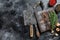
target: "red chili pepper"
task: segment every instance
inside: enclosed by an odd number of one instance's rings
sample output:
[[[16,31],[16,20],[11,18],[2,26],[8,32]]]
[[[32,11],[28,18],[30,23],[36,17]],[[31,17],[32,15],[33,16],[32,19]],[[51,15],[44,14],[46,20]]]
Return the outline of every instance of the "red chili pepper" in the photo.
[[[54,6],[57,2],[57,0],[49,0],[49,4],[50,6]]]

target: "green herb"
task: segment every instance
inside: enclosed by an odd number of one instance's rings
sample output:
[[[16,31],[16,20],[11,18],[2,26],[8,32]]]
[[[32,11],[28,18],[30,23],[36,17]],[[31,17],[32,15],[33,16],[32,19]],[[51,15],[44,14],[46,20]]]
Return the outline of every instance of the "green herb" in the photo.
[[[55,28],[55,25],[57,22],[58,17],[57,16],[55,12],[56,11],[53,11],[49,12],[49,14],[50,23],[52,30]]]

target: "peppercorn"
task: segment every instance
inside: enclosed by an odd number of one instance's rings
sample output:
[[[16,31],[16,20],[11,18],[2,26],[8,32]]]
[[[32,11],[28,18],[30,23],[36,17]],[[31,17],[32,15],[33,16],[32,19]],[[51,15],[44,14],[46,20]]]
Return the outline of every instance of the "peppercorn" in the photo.
[[[57,13],[60,12],[60,4],[58,4],[57,6],[56,4],[55,10]]]

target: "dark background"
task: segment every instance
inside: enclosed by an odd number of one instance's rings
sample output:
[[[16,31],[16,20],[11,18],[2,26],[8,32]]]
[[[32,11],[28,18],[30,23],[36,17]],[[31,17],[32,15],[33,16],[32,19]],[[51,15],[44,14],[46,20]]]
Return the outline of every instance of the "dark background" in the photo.
[[[50,32],[46,32],[42,34],[41,34],[40,38],[37,39],[35,35],[32,39],[29,37],[29,26],[24,26],[23,13],[24,10],[28,10],[29,9],[33,11],[34,11],[32,8],[36,3],[40,1],[40,0],[0,0],[0,40],[59,40],[60,38],[60,37],[56,37],[52,35],[51,34]],[[42,0],[43,1],[45,6],[44,5],[44,9],[47,9],[47,6],[46,8],[48,1],[49,0]],[[39,11],[42,9],[39,7],[36,9]],[[58,0],[58,4],[59,2],[60,0]]]

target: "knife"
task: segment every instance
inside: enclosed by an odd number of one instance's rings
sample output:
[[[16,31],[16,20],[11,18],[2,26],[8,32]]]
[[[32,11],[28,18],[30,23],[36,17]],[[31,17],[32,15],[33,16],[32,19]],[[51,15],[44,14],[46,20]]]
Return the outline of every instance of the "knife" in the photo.
[[[39,29],[38,24],[38,20],[37,20],[35,12],[34,11],[35,23],[34,23],[36,30],[36,35],[39,39],[40,35],[40,33],[38,27]]]

